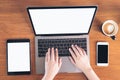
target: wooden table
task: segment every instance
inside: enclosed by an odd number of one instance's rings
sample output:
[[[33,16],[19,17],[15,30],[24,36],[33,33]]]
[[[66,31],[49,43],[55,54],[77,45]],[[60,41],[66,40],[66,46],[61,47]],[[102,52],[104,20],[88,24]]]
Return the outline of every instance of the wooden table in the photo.
[[[98,9],[89,35],[90,35],[90,62],[93,68],[97,74],[101,79],[102,80],[120,80],[120,37],[120,30],[116,36],[118,38],[115,41],[108,37],[104,36],[100,30],[101,26],[102,23],[106,20],[111,19],[117,22],[120,27],[120,1],[118,0],[102,0],[104,1],[98,0],[55,0],[0,0],[0,80],[39,80],[41,79],[43,75],[37,75],[35,72],[35,50],[34,41],[34,35],[30,21],[27,13],[26,8],[29,6],[73,6],[78,5],[76,6],[89,5],[98,5]],[[31,63],[32,71],[31,75],[9,76],[7,75],[6,56],[6,41],[7,39],[11,39],[14,38],[29,38],[31,41]],[[96,42],[98,41],[105,41],[109,42],[110,46],[109,47],[109,66],[107,67],[100,67],[96,66]],[[63,73],[65,74],[58,74],[55,78],[55,80],[86,80],[85,76],[81,73],[75,74],[69,74]]]

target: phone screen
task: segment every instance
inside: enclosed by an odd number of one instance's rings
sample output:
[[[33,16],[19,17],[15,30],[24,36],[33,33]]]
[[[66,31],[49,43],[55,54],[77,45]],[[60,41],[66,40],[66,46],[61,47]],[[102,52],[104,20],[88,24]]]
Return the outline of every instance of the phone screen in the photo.
[[[108,63],[108,45],[98,45],[98,63]]]
[[[18,41],[14,42],[8,41],[7,44],[7,58],[8,62],[7,60],[8,64],[8,72],[10,73],[14,72],[13,73],[17,72],[15,73],[19,72],[17,73],[26,72],[30,72],[30,44],[29,46],[30,43],[29,42],[25,42],[24,40],[24,42],[20,41],[16,42]]]

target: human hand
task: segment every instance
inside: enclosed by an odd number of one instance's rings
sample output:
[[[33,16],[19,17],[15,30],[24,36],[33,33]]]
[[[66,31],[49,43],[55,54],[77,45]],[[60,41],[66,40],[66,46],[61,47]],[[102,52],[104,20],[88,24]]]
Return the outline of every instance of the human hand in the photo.
[[[42,80],[52,80],[58,72],[61,67],[62,63],[61,58],[58,57],[58,49],[54,50],[54,48],[50,49],[49,47],[47,54],[46,52],[45,63],[45,74]]]
[[[69,47],[69,50],[71,54],[71,55],[70,59],[73,64],[84,72],[89,69],[91,69],[91,68],[88,57],[85,51],[81,48],[76,45],[72,45],[70,49]]]

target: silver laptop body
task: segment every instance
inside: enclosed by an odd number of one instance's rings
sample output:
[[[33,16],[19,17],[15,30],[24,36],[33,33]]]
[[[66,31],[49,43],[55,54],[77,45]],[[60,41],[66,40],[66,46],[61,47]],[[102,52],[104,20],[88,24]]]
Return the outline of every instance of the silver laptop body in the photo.
[[[86,52],[90,57],[89,44],[89,35],[88,35],[94,18],[96,11],[97,7],[95,6],[74,6],[70,7],[29,7],[27,8],[28,12],[33,28],[34,32],[36,36],[35,37],[35,55],[36,69],[36,73],[39,74],[44,74],[45,70],[45,57],[39,57],[38,54],[38,39],[54,39],[77,38],[86,38],[87,48],[87,52]],[[61,56],[62,58],[62,66],[59,72],[76,73],[81,72],[81,70],[75,67],[70,61],[68,56]],[[78,27],[74,27],[78,25],[79,25]],[[59,27],[56,28],[56,25],[57,26]],[[80,17],[82,19],[79,19]],[[74,31],[73,31],[74,29],[76,30]],[[54,26],[55,26],[55,27],[51,27]],[[76,19],[77,17],[78,19]],[[78,28],[76,29],[74,28]],[[46,17],[43,17],[44,16]],[[59,16],[61,17],[58,17]],[[84,25],[86,26],[83,26]],[[84,27],[81,27],[82,26]],[[42,28],[43,27],[45,28]],[[79,28],[79,31],[78,29]]]

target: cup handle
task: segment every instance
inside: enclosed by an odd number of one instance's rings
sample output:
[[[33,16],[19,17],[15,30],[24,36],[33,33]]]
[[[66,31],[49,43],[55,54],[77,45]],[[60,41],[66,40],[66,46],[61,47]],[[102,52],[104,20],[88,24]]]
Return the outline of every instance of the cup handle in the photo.
[[[115,36],[111,36],[112,39],[115,40],[116,40],[116,37]]]

